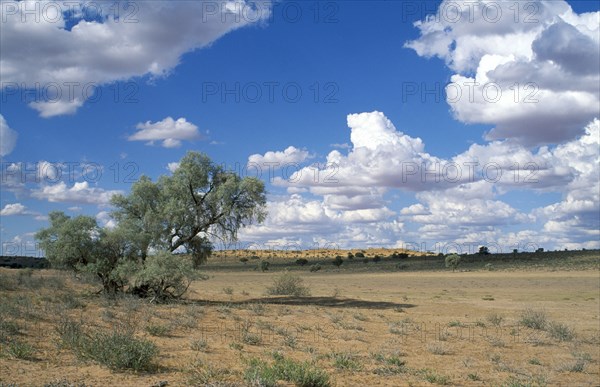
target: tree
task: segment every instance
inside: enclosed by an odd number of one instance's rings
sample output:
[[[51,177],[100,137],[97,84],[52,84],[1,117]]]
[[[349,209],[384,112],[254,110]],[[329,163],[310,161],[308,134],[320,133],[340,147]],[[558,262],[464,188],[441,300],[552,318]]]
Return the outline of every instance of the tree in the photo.
[[[488,247],[484,246],[480,246],[478,253],[480,255],[490,255]]]
[[[113,196],[112,203],[115,209],[111,214],[117,226],[111,229],[100,228],[93,217],[83,216],[72,218],[61,212],[49,213],[50,227],[41,230],[35,235],[52,266],[73,270],[92,272],[102,280],[104,292],[111,293],[122,291],[126,288],[141,296],[152,296],[158,299],[180,297],[195,276],[194,270],[208,258],[213,248],[212,240],[216,238],[228,241],[236,241],[238,228],[264,221],[266,200],[264,184],[256,178],[242,178],[213,164],[207,156],[196,152],[189,152],[180,162],[179,166],[172,176],[161,176],[156,183],[144,176],[134,183],[129,194]],[[176,252],[188,252],[192,257],[175,255]]]
[[[449,254],[445,259],[445,263],[446,267],[452,267],[453,272],[454,272],[460,263],[461,259],[460,255],[454,254]]]
[[[196,267],[207,260],[212,250],[211,237],[231,242],[236,240],[238,228],[251,225],[255,221],[262,222],[266,215],[265,209],[266,199],[264,183],[256,178],[247,177],[243,179],[215,164],[206,155],[190,151],[182,160],[172,176],[163,176],[154,184],[148,177],[143,177],[133,185],[129,196],[117,195],[113,197],[112,204],[117,208],[113,215],[119,223],[123,223],[137,235],[136,240],[142,257],[146,256],[150,248],[163,249],[173,252],[181,248],[191,253]]]

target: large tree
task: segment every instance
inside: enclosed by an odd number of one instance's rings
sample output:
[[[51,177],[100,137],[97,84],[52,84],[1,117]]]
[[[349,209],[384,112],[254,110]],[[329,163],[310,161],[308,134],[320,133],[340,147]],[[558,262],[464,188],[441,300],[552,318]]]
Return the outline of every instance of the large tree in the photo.
[[[239,228],[265,220],[266,195],[263,182],[255,178],[243,178],[216,165],[204,154],[189,152],[180,162],[178,167],[171,176],[162,176],[155,182],[144,176],[134,183],[128,195],[115,195],[112,199],[114,210],[111,214],[117,226],[109,230],[99,227],[95,219],[88,216],[69,217],[61,212],[50,212],[50,226],[35,234],[52,265],[79,271],[84,270],[92,272],[102,280],[105,292],[121,291],[128,285],[144,296],[149,291],[160,297],[181,295],[181,290],[188,287],[181,284],[191,278],[190,269],[185,263],[186,257],[175,258],[171,254],[175,252],[187,252],[191,254],[194,268],[205,261],[213,248],[212,240],[216,238],[235,242]],[[168,273],[170,280],[158,277],[158,273]]]

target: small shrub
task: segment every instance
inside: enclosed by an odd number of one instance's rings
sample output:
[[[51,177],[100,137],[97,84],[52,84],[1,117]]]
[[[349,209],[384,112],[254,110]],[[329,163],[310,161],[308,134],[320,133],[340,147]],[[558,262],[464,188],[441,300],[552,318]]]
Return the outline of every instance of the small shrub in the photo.
[[[225,287],[224,289],[223,287],[223,292],[228,295],[232,295],[234,291],[232,287]]]
[[[347,257],[347,259],[352,260],[354,259],[354,256],[352,252],[348,252]]]
[[[381,256],[377,255],[375,255],[373,259],[373,262],[377,263],[381,261]]]
[[[493,271],[494,269],[494,268],[493,264],[489,263],[486,263],[484,267],[485,267],[485,269],[489,271]]]
[[[521,314],[520,323],[524,326],[529,328],[541,330],[545,329],[548,323],[545,311],[535,310],[529,308],[524,310]]]
[[[421,375],[424,379],[430,383],[441,385],[445,385],[449,384],[449,379],[447,376],[439,374],[434,371],[430,369],[422,369],[417,372],[417,373]]]
[[[260,270],[263,272],[264,272],[269,270],[270,263],[267,261],[261,261],[259,265]]]
[[[318,264],[314,264],[310,266],[310,272],[315,272],[321,270],[321,265],[317,263]]]
[[[240,257],[240,262],[241,262],[245,264],[249,261],[248,258],[244,257],[242,257],[241,259]]]
[[[355,255],[356,258],[365,258],[365,256],[363,252],[357,252]]]
[[[333,366],[339,369],[352,370],[357,371],[363,368],[362,367],[356,356],[350,353],[346,352],[334,352],[329,355],[333,360]]]
[[[427,346],[427,350],[431,353],[437,355],[446,355],[450,354],[450,352],[443,343],[437,342],[433,343],[431,343]]]
[[[190,345],[190,348],[195,351],[206,351],[207,347],[208,349],[208,344],[206,340],[204,339],[196,339],[198,340],[193,340]]]
[[[571,341],[575,338],[575,334],[573,329],[565,324],[554,322],[550,322],[548,325],[548,332],[552,338],[561,341]]]
[[[171,327],[167,325],[163,324],[148,324],[145,328],[146,332],[153,336],[160,337],[168,336],[169,335],[171,331]]]
[[[259,335],[253,333],[247,332],[243,332],[242,336],[242,340],[245,344],[252,345],[260,345],[262,342],[262,337]]]
[[[274,386],[278,385],[277,381],[280,380],[290,382],[299,387],[328,387],[332,385],[329,375],[324,371],[307,362],[299,362],[285,358],[281,355],[277,353],[273,355],[275,360],[272,365],[263,360],[255,358],[251,358],[248,362],[248,365],[244,375],[245,380],[254,386]]]
[[[308,260],[303,258],[302,258],[295,260],[296,264],[297,264],[301,266],[305,266],[308,262]]]
[[[28,360],[32,359],[35,352],[35,350],[32,346],[25,342],[18,340],[13,340],[8,343],[5,347],[5,351],[8,356],[12,357],[17,359]]]
[[[451,267],[453,271],[454,272],[460,263],[461,262],[461,258],[459,255],[455,254],[449,254],[445,259],[445,263],[446,267]]]
[[[344,262],[341,256],[337,255],[335,258],[332,262],[333,265],[339,268],[343,263]]]
[[[296,275],[286,272],[275,279],[272,287],[267,288],[267,293],[270,295],[286,295],[299,297],[308,296],[310,295],[310,291],[307,287],[303,285],[303,279]]]
[[[130,332],[122,332],[115,330],[111,332],[98,332],[94,333],[84,340],[82,351],[85,356],[103,365],[115,370],[131,369],[137,371],[147,371],[154,368],[153,360],[157,356],[159,351],[155,344],[147,340],[137,338]]]
[[[504,318],[503,316],[497,313],[490,313],[486,318],[489,323],[497,327],[501,325]]]

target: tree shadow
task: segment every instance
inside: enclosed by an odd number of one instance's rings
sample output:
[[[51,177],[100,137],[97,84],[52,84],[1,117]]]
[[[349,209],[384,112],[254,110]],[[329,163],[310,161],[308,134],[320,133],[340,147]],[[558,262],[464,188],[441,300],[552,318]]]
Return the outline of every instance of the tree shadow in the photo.
[[[348,298],[328,297],[305,297],[281,296],[279,297],[269,297],[253,298],[244,300],[230,301],[202,300],[194,300],[193,303],[205,305],[239,305],[252,304],[256,303],[278,305],[301,306],[316,306],[338,308],[355,308],[378,309],[411,308],[417,306],[413,304],[389,302],[385,301],[373,301]]]

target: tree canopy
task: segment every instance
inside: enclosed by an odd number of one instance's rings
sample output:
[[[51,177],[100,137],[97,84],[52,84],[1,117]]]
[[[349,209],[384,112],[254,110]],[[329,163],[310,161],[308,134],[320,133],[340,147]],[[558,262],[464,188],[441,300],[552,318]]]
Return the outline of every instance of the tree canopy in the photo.
[[[121,290],[128,285],[147,291],[174,296],[181,295],[182,286],[178,286],[157,290],[155,280],[161,271],[169,274],[173,282],[182,282],[182,278],[189,278],[189,268],[181,262],[185,257],[174,258],[170,255],[175,252],[189,252],[195,269],[210,256],[214,240],[235,241],[240,228],[265,219],[266,196],[264,183],[258,179],[247,177],[243,178],[216,165],[206,155],[195,152],[188,152],[171,176],[162,176],[155,182],[145,175],[132,185],[130,194],[124,195],[114,195],[111,202],[114,208],[111,215],[117,225],[110,230],[99,226],[94,218],[89,216],[70,217],[61,212],[49,213],[50,227],[41,230],[35,235],[52,266],[79,271],[84,270],[91,271],[101,279],[105,290],[112,292]]]

